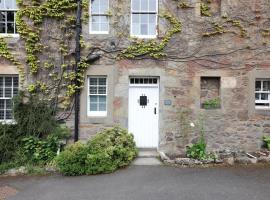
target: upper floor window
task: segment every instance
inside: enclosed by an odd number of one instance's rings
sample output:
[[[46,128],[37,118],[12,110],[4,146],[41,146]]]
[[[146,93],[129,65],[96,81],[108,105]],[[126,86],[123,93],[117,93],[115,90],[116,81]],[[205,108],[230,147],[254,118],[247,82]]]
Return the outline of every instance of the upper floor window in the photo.
[[[15,34],[17,33],[16,28],[15,18],[16,12],[18,9],[16,4],[16,0],[0,0],[0,34]]]
[[[104,76],[90,76],[88,80],[89,81],[88,96],[88,116],[106,116],[107,114],[107,78]]]
[[[108,34],[109,32],[109,20],[108,16],[109,8],[109,0],[91,0],[90,11],[90,33],[95,34]]]
[[[0,75],[0,121],[8,121],[13,119],[12,108],[12,99],[14,96],[18,94],[18,89],[19,85],[18,80],[18,76],[12,76],[8,75],[6,76]]]
[[[256,80],[255,89],[255,103],[256,109],[270,109],[270,79],[258,79]]]
[[[131,0],[131,36],[142,38],[155,38],[157,35],[157,24],[158,4],[158,0]]]

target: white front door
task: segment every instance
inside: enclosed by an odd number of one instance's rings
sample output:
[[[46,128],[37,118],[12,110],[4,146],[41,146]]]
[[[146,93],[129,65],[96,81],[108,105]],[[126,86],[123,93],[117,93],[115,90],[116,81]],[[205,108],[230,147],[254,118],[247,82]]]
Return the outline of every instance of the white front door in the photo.
[[[129,130],[134,136],[137,147],[144,148],[158,148],[158,135],[159,129],[158,125],[159,115],[159,87],[158,78],[153,78],[148,77],[148,78],[130,78],[129,99]]]

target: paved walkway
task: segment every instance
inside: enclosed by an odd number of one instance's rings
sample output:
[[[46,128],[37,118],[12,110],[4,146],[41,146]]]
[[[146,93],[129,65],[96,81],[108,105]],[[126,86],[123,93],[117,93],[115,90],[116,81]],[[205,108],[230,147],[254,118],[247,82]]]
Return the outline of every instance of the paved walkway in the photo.
[[[270,200],[270,168],[230,168],[208,169],[184,169],[161,166],[132,166],[126,169],[120,170],[115,173],[111,174],[95,176],[71,177],[54,176],[42,177],[0,178],[0,186],[5,186],[14,188],[18,191],[17,195],[9,198],[8,200]]]

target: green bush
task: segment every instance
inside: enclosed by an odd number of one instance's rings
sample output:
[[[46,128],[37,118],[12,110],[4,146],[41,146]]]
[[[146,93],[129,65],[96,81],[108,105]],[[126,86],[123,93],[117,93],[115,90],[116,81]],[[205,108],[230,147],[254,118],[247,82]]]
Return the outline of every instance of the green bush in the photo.
[[[206,151],[206,143],[203,137],[201,137],[199,141],[199,142],[187,147],[187,153],[186,151],[187,157],[195,159],[202,160],[206,159],[208,156],[207,152]]]
[[[22,91],[19,95],[14,98],[14,117],[17,124],[17,129],[19,133],[24,133],[28,135],[34,136],[41,137],[45,136],[53,132],[57,126],[57,123],[54,117],[53,112],[53,111],[49,106],[48,102],[38,99],[38,97],[34,96],[26,97]]]
[[[220,98],[216,98],[208,100],[203,103],[203,108],[206,109],[216,109],[221,107],[221,102]]]
[[[270,137],[268,136],[264,136],[263,139],[264,145],[269,151],[270,149]]]
[[[75,175],[109,173],[114,171],[122,167],[129,165],[136,156],[137,152],[136,146],[132,135],[128,133],[128,131],[119,127],[115,127],[113,128],[104,130],[104,131],[99,133],[91,140],[85,144],[77,143],[72,145],[68,147],[57,157],[56,162],[59,169],[62,174],[66,175]]]
[[[51,135],[47,137],[49,138],[43,139],[38,138],[34,136],[32,136],[26,137],[22,139],[23,144],[22,148],[21,153],[26,158],[26,162],[37,164],[45,164],[53,160],[57,153],[60,144],[59,141],[58,137],[54,136],[55,135]]]
[[[0,164],[5,163],[3,162],[8,162],[13,158],[18,147],[20,143],[20,140],[22,136],[17,131],[17,125],[9,124],[1,124],[0,122]]]

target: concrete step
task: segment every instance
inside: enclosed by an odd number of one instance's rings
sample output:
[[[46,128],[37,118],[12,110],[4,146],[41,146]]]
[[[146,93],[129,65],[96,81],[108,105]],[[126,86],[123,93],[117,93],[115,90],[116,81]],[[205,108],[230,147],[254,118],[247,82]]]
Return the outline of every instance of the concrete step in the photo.
[[[139,149],[138,157],[136,158],[132,164],[135,165],[139,165],[143,166],[148,165],[160,165],[164,164],[160,161],[158,152],[154,149]]]
[[[163,165],[163,163],[157,158],[141,158],[140,157],[136,158],[133,162],[132,165],[143,166],[152,166]]]

